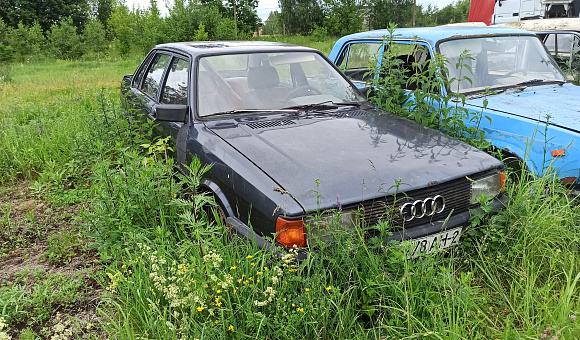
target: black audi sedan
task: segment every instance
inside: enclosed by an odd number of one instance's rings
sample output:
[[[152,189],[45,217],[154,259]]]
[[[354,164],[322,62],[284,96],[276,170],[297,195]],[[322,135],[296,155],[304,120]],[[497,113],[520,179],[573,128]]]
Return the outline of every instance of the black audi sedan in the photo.
[[[139,119],[155,121],[154,135],[172,137],[179,170],[196,156],[204,164],[214,164],[203,178],[202,189],[212,193],[225,213],[227,222],[238,233],[253,239],[263,246],[272,246],[263,236],[269,236],[281,247],[308,247],[311,233],[325,233],[324,219],[339,210],[340,227],[353,228],[357,225],[373,225],[383,220],[391,226],[394,240],[413,239],[413,255],[430,252],[434,247],[445,248],[455,244],[470,217],[470,210],[479,208],[472,200],[482,193],[493,197],[493,210],[501,209],[507,200],[503,192],[503,164],[488,154],[439,132],[374,107],[321,52],[306,47],[270,42],[188,42],[158,45],[151,51],[133,74],[123,77],[122,97]]]

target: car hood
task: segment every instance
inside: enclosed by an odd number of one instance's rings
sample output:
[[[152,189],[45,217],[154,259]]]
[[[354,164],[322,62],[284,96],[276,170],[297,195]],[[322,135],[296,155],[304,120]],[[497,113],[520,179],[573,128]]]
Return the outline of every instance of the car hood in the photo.
[[[336,208],[339,199],[342,205],[351,204],[397,192],[413,190],[501,166],[498,160],[479,150],[439,132],[403,118],[372,109],[368,111],[358,110],[339,110],[331,114],[311,115],[307,117],[265,117],[241,119],[217,123],[205,123],[210,129],[251,161],[281,186],[272,190],[286,191],[306,210]]]
[[[580,106],[577,104],[580,97],[580,86],[568,85],[561,86],[555,85],[541,86],[529,87],[521,92],[507,94],[503,93],[486,97],[488,101],[487,109],[498,111],[531,119],[541,122],[545,122],[548,115],[550,116],[550,123],[565,128],[580,131]],[[476,106],[482,109],[484,98],[467,99],[466,104]]]

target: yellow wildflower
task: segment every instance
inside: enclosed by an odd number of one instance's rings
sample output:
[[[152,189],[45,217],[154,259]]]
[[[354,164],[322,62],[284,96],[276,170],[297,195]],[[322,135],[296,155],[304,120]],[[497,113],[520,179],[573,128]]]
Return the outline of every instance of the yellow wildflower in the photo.
[[[264,273],[262,272],[257,272],[256,274],[258,275],[262,275]]]
[[[302,308],[297,308],[297,311],[302,313],[303,311],[304,313],[304,309]]]
[[[234,267],[230,267],[230,270],[234,270],[237,269],[237,266],[232,266]]]
[[[204,309],[205,308],[201,306],[196,308],[198,312],[202,312]]]
[[[264,271],[268,271],[270,269],[268,267],[264,267]]]
[[[250,259],[254,257],[251,255],[248,255],[246,258],[246,259]]]
[[[260,281],[260,279],[257,279],[256,282],[259,283]]]
[[[292,304],[292,307],[295,307],[295,304]]]
[[[233,325],[230,325],[228,328],[228,330],[234,332],[234,328]]]
[[[251,266],[255,266],[255,263],[253,262],[252,261]]]
[[[216,305],[217,307],[221,307],[222,303],[223,302],[217,302]]]
[[[190,282],[194,283],[197,281],[193,279],[193,278],[189,280],[191,281]]]
[[[242,282],[242,279],[238,279],[237,282],[240,283]]]
[[[325,290],[330,291],[332,288],[332,286],[329,286],[325,288],[327,289]]]
[[[216,293],[219,294],[221,293],[221,290],[216,290]]]
[[[311,290],[309,288],[305,288],[305,291],[308,292]]]

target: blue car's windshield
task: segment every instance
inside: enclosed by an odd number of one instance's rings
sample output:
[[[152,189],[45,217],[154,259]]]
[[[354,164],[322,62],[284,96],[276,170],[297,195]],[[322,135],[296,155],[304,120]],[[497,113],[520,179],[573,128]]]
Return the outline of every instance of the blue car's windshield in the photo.
[[[289,107],[321,103],[333,103],[358,102],[367,100],[345,80],[343,76],[330,65],[326,60],[316,53],[310,52],[277,52],[275,53],[256,53],[209,56],[200,59],[197,75],[197,103],[199,116],[206,116],[222,112],[250,110],[276,110]]]
[[[490,37],[466,38],[446,41],[439,45],[439,52],[449,60],[448,71],[448,79],[456,78],[449,86],[450,90],[457,93],[480,91],[486,88],[494,88],[514,86],[518,84],[529,82],[539,84],[543,82],[558,81],[565,81],[566,79],[554,61],[548,54],[539,39],[534,36],[494,36]],[[456,67],[461,55],[466,50],[470,58],[464,58],[462,62],[463,67]],[[469,77],[471,82],[464,78]]]

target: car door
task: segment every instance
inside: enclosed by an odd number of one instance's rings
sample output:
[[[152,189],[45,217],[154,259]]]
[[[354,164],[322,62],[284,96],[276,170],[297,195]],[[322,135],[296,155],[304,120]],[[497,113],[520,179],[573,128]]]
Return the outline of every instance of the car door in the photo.
[[[163,83],[159,98],[159,105],[184,105],[191,109],[190,96],[191,73],[190,60],[186,57],[174,54],[168,64],[169,66],[164,74]],[[169,143],[173,150],[169,153],[177,157],[178,162],[185,162],[185,148],[188,132],[188,124],[184,122],[158,122],[158,125],[154,128],[154,133],[160,136],[171,136]],[[157,105],[154,105],[152,117],[156,118],[155,111]],[[188,112],[187,117],[190,117],[191,112]]]
[[[171,136],[169,143],[173,150],[172,155],[176,150],[176,143],[180,129],[185,123],[177,122],[157,121],[156,116],[156,110],[159,105],[188,105],[188,91],[190,87],[190,62],[187,57],[164,51],[156,51],[149,56],[135,74],[130,94],[130,101],[136,118],[142,123],[153,122],[152,139],[163,138]]]

